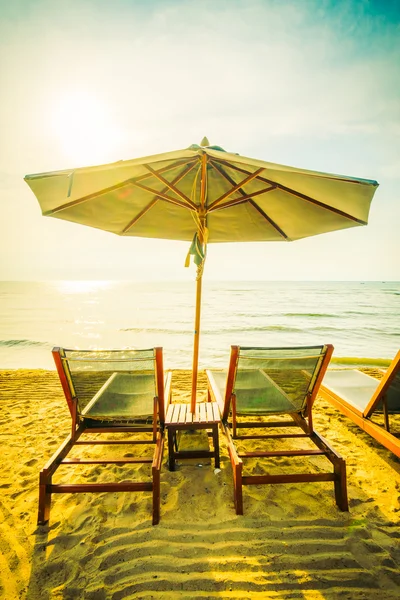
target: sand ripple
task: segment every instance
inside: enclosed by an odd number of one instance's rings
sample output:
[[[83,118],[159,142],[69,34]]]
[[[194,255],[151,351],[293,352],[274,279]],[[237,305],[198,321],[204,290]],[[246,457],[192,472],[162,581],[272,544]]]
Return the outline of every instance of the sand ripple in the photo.
[[[0,597],[9,600],[20,598],[44,600],[57,599],[119,600],[133,598],[176,599],[260,599],[265,598],[319,600],[399,599],[400,593],[400,461],[319,398],[316,405],[316,427],[347,459],[351,513],[337,511],[331,484],[294,484],[286,486],[253,486],[244,490],[244,517],[236,516],[233,509],[230,463],[223,442],[221,472],[215,474],[209,461],[186,461],[173,473],[169,473],[164,462],[161,481],[161,524],[151,527],[151,494],[108,494],[56,495],[52,507],[50,526],[36,527],[38,471],[68,432],[69,416],[55,372],[25,371],[0,371],[0,437],[2,448],[0,481]],[[74,468],[76,480],[123,477],[129,479],[129,473],[116,466],[107,475],[99,474],[99,466]],[[186,372],[175,376],[178,398],[184,398],[189,386]],[[251,468],[256,472],[261,467],[256,460]],[[281,468],[283,463],[276,461],[271,468]],[[137,474],[138,466],[133,466],[131,475]]]

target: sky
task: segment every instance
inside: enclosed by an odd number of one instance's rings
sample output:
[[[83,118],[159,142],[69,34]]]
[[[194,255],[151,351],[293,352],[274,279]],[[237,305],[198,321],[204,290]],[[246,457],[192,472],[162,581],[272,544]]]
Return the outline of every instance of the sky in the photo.
[[[368,225],[288,243],[210,244],[203,277],[213,280],[400,280],[400,3],[396,0],[217,0],[155,1],[115,0],[0,0],[0,280],[102,279],[153,280],[193,280],[195,269],[184,269],[188,243],[123,237],[41,215],[38,201],[22,178],[27,174],[99,164],[186,148],[207,136],[211,143],[246,156],[297,167],[377,180],[380,184],[372,203]]]

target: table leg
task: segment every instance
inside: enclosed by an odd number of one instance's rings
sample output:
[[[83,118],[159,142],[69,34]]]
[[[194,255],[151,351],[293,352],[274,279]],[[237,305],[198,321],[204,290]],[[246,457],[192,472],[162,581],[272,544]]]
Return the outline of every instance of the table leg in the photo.
[[[174,471],[175,469],[175,446],[174,448],[175,440],[175,436],[176,430],[172,427],[170,426],[167,428],[168,432],[168,448],[169,464],[168,466],[170,471]]]
[[[214,424],[212,429],[213,435],[214,454],[215,464],[215,468],[219,468],[220,466],[219,445],[219,437],[218,424]]]

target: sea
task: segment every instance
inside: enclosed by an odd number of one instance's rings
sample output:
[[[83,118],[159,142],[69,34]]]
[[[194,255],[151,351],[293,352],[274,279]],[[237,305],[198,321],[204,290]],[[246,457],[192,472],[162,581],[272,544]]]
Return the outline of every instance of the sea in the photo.
[[[165,368],[190,369],[192,365],[196,282],[68,281],[48,281],[43,282],[0,282],[0,369],[33,368],[54,369],[51,350],[54,346],[78,349],[148,348],[163,346]],[[349,365],[368,364],[385,366],[400,348],[400,282],[238,282],[204,282],[202,293],[199,368],[228,366],[230,345],[280,347],[331,343],[335,346],[333,361]]]

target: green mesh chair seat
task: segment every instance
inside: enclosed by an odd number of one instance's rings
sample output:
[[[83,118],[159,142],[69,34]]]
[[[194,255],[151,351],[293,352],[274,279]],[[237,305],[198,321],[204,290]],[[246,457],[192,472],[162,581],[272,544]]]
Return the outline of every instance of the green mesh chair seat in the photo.
[[[260,373],[250,371],[246,372],[237,373],[235,390],[237,406],[237,414],[246,415],[264,415],[268,413],[292,412],[296,412],[296,408],[284,392],[268,381],[264,375]],[[213,371],[213,376],[222,396],[224,395],[227,376],[227,371]]]
[[[77,401],[78,415],[88,419],[108,421],[145,420],[153,415],[154,398],[157,394],[157,387],[155,373],[155,358],[154,349],[146,350],[85,351],[65,350],[63,358],[68,366],[68,373]]]
[[[366,407],[379,385],[379,380],[368,375],[360,371],[349,369],[343,369],[341,370],[333,370],[326,373],[324,380],[324,385],[332,389],[338,394],[347,402],[362,412]]]
[[[322,396],[340,410],[377,441],[400,458],[400,442],[398,426],[398,417],[394,416],[400,414],[400,349],[380,380],[356,369],[349,369],[333,370],[326,373],[321,389]]]
[[[377,379],[357,370],[351,369],[343,369],[339,370],[328,371],[324,379],[324,386],[328,388],[350,405],[364,413],[381,384],[382,380]],[[400,368],[391,380],[390,385],[385,388],[384,397],[385,395],[388,413],[393,414],[400,413]],[[383,412],[382,398],[377,398],[377,401],[372,408],[371,412]]]
[[[285,392],[266,377],[262,371],[243,371],[237,374],[235,388],[237,413],[244,415],[262,415],[268,413],[296,412],[298,409],[295,403],[287,396]]]
[[[232,390],[236,397],[236,411],[238,415],[264,415],[270,413],[286,413],[301,412],[305,409],[308,395],[312,391],[318,371],[325,354],[325,346],[314,346],[312,347],[284,348],[260,348],[240,347],[235,377]],[[213,371],[212,375],[220,391],[221,397],[225,397],[225,391],[227,380],[227,371]]]
[[[300,412],[304,410],[309,392],[314,384],[316,371],[323,358],[324,346],[316,347],[284,348],[240,348],[236,374],[233,390],[236,396],[236,408],[237,414],[249,415],[254,414],[283,413]]]
[[[122,419],[128,419],[139,420],[146,419],[150,416],[149,411],[152,407],[155,394],[154,385],[154,374],[138,373],[131,372],[124,374],[115,372],[82,412],[82,416],[93,419],[107,420]]]
[[[400,413],[400,370],[397,371],[388,388],[385,393],[387,403],[388,411],[392,413]],[[382,410],[382,402],[380,401],[377,406],[377,410]]]

